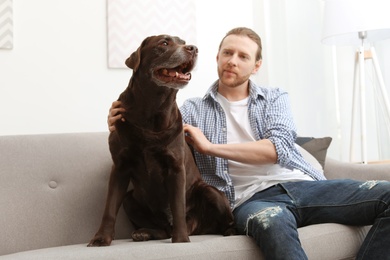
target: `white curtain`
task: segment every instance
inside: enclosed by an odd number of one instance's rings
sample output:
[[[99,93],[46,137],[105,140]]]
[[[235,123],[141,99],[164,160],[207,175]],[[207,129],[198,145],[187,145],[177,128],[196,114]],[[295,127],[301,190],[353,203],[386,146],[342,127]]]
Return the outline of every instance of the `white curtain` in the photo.
[[[256,29],[261,35],[263,43],[263,68],[255,78],[258,83],[273,86],[281,87],[289,92],[294,117],[300,135],[317,137],[330,136],[334,139],[328,151],[328,156],[345,161],[349,161],[349,152],[351,132],[351,123],[354,63],[356,47],[334,47],[321,44],[321,39],[323,0],[254,0],[254,16]],[[367,66],[367,128],[368,140],[367,145],[369,161],[390,159],[390,138],[388,132],[383,123],[383,114],[375,110],[376,99],[373,90],[371,79],[375,80],[375,74],[370,72],[372,67],[368,61]],[[390,93],[390,39],[375,44],[387,91]],[[354,160],[360,161],[360,126],[356,123],[354,139]]]

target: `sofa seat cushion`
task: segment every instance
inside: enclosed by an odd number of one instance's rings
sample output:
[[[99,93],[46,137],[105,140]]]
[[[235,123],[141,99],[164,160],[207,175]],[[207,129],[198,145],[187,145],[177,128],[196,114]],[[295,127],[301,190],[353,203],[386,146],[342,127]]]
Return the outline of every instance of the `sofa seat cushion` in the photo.
[[[84,259],[164,259],[219,259],[223,260],[228,259],[261,259],[261,252],[251,238],[244,236],[237,236],[225,237],[217,235],[204,235],[200,236],[190,236],[191,243],[171,243],[170,239],[154,241],[140,242],[135,242],[126,239],[114,240],[110,247],[86,247],[86,244],[81,244],[28,251],[7,255],[1,260],[12,259],[38,260],[47,259],[65,260]]]
[[[201,236],[190,236],[191,243],[177,243],[173,244],[170,239],[156,241],[138,242],[133,242],[127,239],[114,240],[111,246],[107,247],[86,247],[86,244],[80,244],[27,251],[3,256],[2,260],[13,259],[11,260],[26,259],[31,260],[54,259],[58,260],[89,259],[184,259],[189,260],[194,259],[208,259],[219,260],[238,259],[242,260],[247,259],[264,259],[262,254],[252,238],[244,236],[235,236],[225,237],[217,235],[203,235]],[[352,259],[362,242],[369,228],[370,227],[351,227],[338,224],[320,224],[298,229],[302,245],[307,254],[310,259],[327,259],[331,260],[338,259]]]

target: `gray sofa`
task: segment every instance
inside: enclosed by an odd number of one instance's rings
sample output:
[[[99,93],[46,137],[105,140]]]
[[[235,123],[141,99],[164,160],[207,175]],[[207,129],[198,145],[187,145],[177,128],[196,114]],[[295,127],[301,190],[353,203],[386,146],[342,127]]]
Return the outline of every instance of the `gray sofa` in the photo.
[[[191,243],[172,244],[169,240],[141,242],[134,242],[129,238],[132,228],[121,209],[116,226],[116,238],[110,247],[97,248],[85,247],[97,230],[101,219],[111,165],[111,161],[107,141],[108,133],[74,133],[66,134],[0,136],[0,259],[171,259],[263,259],[262,254],[251,238],[244,236],[235,236],[225,237],[217,235],[191,236]],[[303,247],[310,259],[353,259],[369,227],[353,227],[336,224],[321,224],[298,229]],[[364,165],[344,163],[327,158],[325,165],[325,172],[328,178],[383,179],[390,180],[390,165]]]

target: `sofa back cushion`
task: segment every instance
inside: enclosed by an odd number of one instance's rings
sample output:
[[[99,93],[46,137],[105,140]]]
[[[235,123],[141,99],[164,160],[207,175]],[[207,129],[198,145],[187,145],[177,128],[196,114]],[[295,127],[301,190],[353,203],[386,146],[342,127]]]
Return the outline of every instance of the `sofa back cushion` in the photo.
[[[99,227],[106,198],[107,188],[112,162],[108,147],[108,133],[75,133],[68,134],[29,135],[11,136],[0,136],[0,206],[1,210],[0,227],[3,239],[0,245],[0,255],[26,250],[79,243],[88,243]],[[118,217],[116,228],[116,238],[129,238],[132,228],[129,222],[121,211]]]

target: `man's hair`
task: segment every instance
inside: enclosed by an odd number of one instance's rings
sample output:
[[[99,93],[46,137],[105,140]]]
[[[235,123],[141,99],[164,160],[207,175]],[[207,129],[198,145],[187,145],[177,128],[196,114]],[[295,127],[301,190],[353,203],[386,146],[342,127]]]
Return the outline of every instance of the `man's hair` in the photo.
[[[258,34],[251,29],[244,27],[238,27],[229,31],[222,40],[219,46],[219,50],[220,50],[223,42],[226,37],[230,35],[239,35],[246,36],[252,40],[258,45],[258,49],[256,55],[256,61],[258,61],[262,59],[262,48],[261,39]]]

